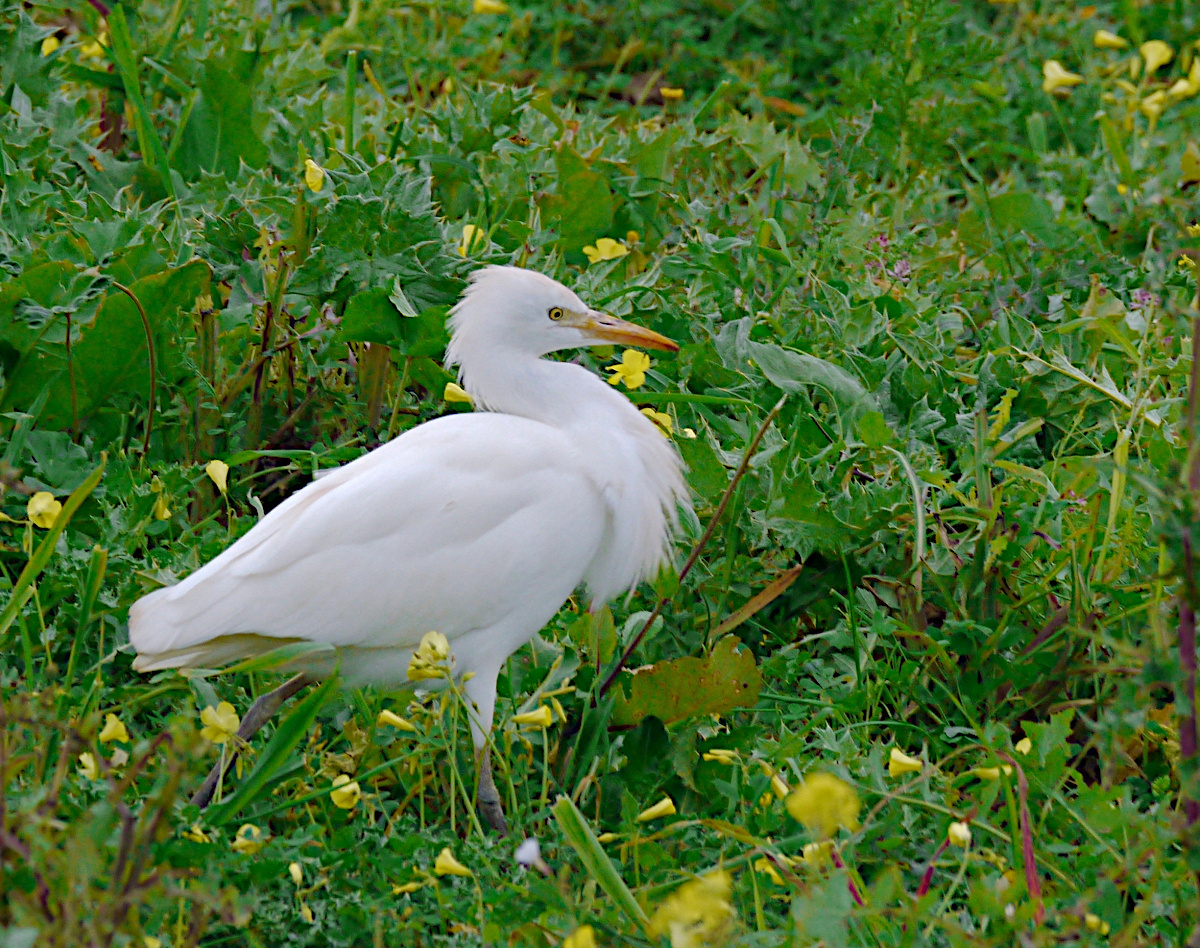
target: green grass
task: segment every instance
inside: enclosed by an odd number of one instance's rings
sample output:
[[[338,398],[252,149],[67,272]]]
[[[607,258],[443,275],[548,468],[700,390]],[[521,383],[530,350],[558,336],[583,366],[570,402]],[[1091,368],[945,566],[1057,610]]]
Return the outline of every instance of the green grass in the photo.
[[[585,924],[601,945],[658,943],[666,914],[694,912],[698,945],[1186,944],[1197,936],[1200,771],[1185,742],[1196,702],[1179,633],[1195,600],[1188,406],[1200,247],[1200,87],[1200,10],[1191,4],[975,2],[530,3],[493,15],[459,4],[177,2],[99,16],[100,3],[6,5],[0,18],[0,621],[0,945],[554,945]],[[680,535],[678,565],[710,526],[712,536],[687,576],[666,575],[594,622],[571,603],[501,675],[495,762],[515,839],[479,831],[466,715],[455,698],[331,691],[290,703],[204,815],[185,803],[221,751],[200,736],[200,710],[226,699],[241,713],[279,678],[266,665],[206,678],[132,672],[125,615],[138,595],[195,570],[320,469],[345,462],[424,420],[468,407],[444,401],[444,317],[473,268],[512,261],[563,279],[586,299],[680,341],[629,397],[670,416],[697,504]],[[862,809],[828,853],[780,797],[822,770],[854,787]],[[657,664],[654,690],[601,684],[664,599],[628,665]],[[1151,76],[1129,69],[1138,43],[1165,40],[1175,57]],[[1084,81],[1055,95],[1042,91],[1042,63],[1053,58]],[[536,836],[549,874],[516,865],[514,846]],[[329,795],[338,774],[357,780],[363,797],[347,811]],[[626,256],[592,263],[583,250],[606,236],[626,244]],[[30,524],[26,504],[41,491],[65,505]],[[924,762],[920,770],[888,775],[893,747]],[[548,730],[511,718],[558,702]],[[969,848],[942,846],[952,821],[971,825]],[[678,887],[715,869],[729,872],[728,912],[718,882]],[[1131,40],[1123,52],[1092,45],[1102,27]],[[446,847],[473,875],[433,872]],[[678,812],[641,823],[636,818],[667,796]],[[126,725],[128,741],[101,740],[109,714]],[[408,719],[415,732],[375,723],[385,707]],[[204,470],[214,458],[230,465],[226,492]],[[581,358],[599,371],[622,355],[595,350]],[[233,846],[246,823],[266,841]]]

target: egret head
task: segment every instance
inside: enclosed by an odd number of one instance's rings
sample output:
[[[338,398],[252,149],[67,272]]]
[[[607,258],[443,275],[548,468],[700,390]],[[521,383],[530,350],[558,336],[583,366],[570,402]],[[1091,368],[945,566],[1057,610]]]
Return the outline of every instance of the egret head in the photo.
[[[575,293],[556,281],[537,272],[510,266],[491,266],[473,272],[469,286],[450,314],[452,337],[447,353],[448,362],[462,364],[477,347],[492,351],[507,350],[537,356],[563,349],[614,344],[678,352],[678,345],[656,332],[589,308]]]

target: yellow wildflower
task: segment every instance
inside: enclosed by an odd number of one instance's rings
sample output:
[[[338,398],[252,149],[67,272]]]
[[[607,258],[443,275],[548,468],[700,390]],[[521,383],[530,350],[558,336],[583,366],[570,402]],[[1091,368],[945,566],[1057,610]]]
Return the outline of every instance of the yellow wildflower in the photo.
[[[635,230],[628,230],[626,236],[626,244],[637,244],[641,239],[640,233]]]
[[[247,823],[242,825],[231,843],[231,847],[237,852],[248,855],[256,853],[265,845],[266,840],[261,829],[255,825]]]
[[[564,939],[560,948],[595,948],[596,945],[594,929],[589,925],[582,925]]]
[[[153,516],[158,520],[167,520],[171,515],[171,511],[165,494],[160,492],[156,498],[153,510]]]
[[[666,437],[670,437],[673,431],[673,419],[668,413],[657,411],[652,408],[647,407],[641,409],[641,413],[647,416],[659,429],[662,434]]]
[[[464,258],[474,251],[486,246],[487,242],[487,235],[485,231],[473,224],[465,224],[462,229],[461,239],[456,252]]]
[[[307,903],[301,901],[300,908],[301,914],[305,921],[311,924],[314,922],[314,915]]]
[[[786,805],[792,816],[810,830],[823,837],[831,837],[840,826],[854,832],[858,827],[859,798],[853,787],[832,774],[818,771],[806,778],[788,797]]]
[[[229,702],[221,701],[216,708],[208,706],[201,713],[201,722],[205,725],[201,730],[201,736],[216,744],[223,744],[231,740],[237,733],[240,724],[240,720],[234,708]]]
[[[82,752],[78,758],[80,771],[88,780],[96,780],[100,779],[100,772],[94,755],[89,752]]]
[[[972,769],[971,773],[982,779],[989,780],[999,780],[1002,771],[1005,776],[1012,774],[1013,770],[1011,765],[1005,764],[998,767],[977,767]]]
[[[162,944],[161,940],[158,938],[153,936],[145,935],[143,938],[143,948],[161,948]]]
[[[622,381],[628,389],[636,389],[645,383],[646,373],[652,364],[649,356],[639,350],[627,349],[623,351],[621,364],[609,366],[605,370],[612,373],[608,381],[615,386]]]
[[[1200,224],[1193,224],[1186,227],[1186,231],[1189,237],[1200,237]]]
[[[310,158],[305,160],[304,167],[304,181],[306,186],[314,193],[321,192],[325,179],[325,170]]]
[[[659,90],[660,94],[664,101],[680,101],[684,96],[684,90],[680,88],[661,86]]]
[[[1176,81],[1169,91],[1169,95],[1174,98],[1180,98],[1194,96],[1200,93],[1200,55],[1193,60],[1187,77]]]
[[[948,841],[953,845],[962,848],[968,848],[971,842],[971,832],[969,826],[966,822],[960,822],[956,821],[951,823],[948,828],[947,837]]]
[[[44,38],[41,44],[40,51],[43,57],[49,56],[59,48],[61,44],[57,36],[51,35]]]
[[[415,732],[419,729],[412,723],[389,710],[385,709],[380,712],[377,718],[377,726],[391,726],[400,731]]]
[[[512,721],[518,725],[527,725],[547,729],[553,722],[553,712],[550,706],[543,704],[533,711],[514,714]]]
[[[477,14],[481,14],[485,15],[490,14],[502,14],[508,11],[508,4],[499,0],[474,0],[473,7],[473,12]]]
[[[447,637],[440,632],[430,631],[425,634],[409,662],[407,673],[409,680],[415,681],[448,677],[449,669],[453,659]]]
[[[1110,925],[1101,919],[1095,913],[1087,913],[1084,917],[1084,923],[1086,928],[1093,931],[1096,931],[1103,936],[1109,935],[1110,929]]]
[[[1043,74],[1044,78],[1042,86],[1044,92],[1053,94],[1069,93],[1071,87],[1081,84],[1085,80],[1082,76],[1068,71],[1056,60],[1051,59],[1046,61],[1043,66]]]
[[[183,831],[182,835],[184,838],[197,843],[202,843],[206,844],[211,842],[211,838],[201,827],[199,823],[194,823],[189,830]]]
[[[349,776],[343,774],[334,778],[332,788],[330,792],[331,801],[339,808],[348,810],[354,808],[361,798],[361,791],[359,783],[351,780]]]
[[[1028,755],[1032,749],[1032,743],[1029,737],[1025,737],[1014,744],[1014,750],[1023,755]]]
[[[616,833],[609,832],[598,834],[597,839],[599,843],[606,844],[616,841],[619,837]]]
[[[438,855],[435,862],[434,871],[438,876],[453,875],[467,877],[472,877],[473,873],[455,858],[449,847],[444,847]]]
[[[119,742],[130,743],[130,737],[125,725],[115,714],[109,713],[106,717],[104,726],[99,735],[99,740],[103,743]]]
[[[756,872],[767,875],[774,883],[781,886],[786,884],[784,879],[777,870],[773,862],[765,856],[754,862],[753,867]]]
[[[1166,43],[1160,40],[1151,40],[1139,45],[1139,51],[1145,62],[1145,73],[1148,78],[1160,67],[1169,63],[1174,57],[1174,50]]]
[[[716,748],[702,753],[702,760],[707,761],[716,761],[728,765],[732,765],[737,762],[739,755],[735,750]]]
[[[206,464],[205,471],[208,476],[223,496],[227,493],[227,482],[229,470],[229,465],[218,459],[213,459]]]
[[[923,762],[900,751],[898,747],[893,747],[890,751],[888,770],[889,776],[894,778],[903,774],[922,771]]]
[[[649,821],[676,814],[677,810],[673,800],[669,796],[665,796],[659,802],[644,810],[636,816],[636,821],[640,823]]]
[[[443,395],[444,401],[452,403],[461,403],[473,405],[473,399],[471,395],[464,390],[461,386],[454,382],[448,382],[445,386]]]
[[[303,875],[302,868],[298,862],[291,862],[288,866],[288,872],[294,884],[298,887],[302,885],[303,879]]]
[[[833,848],[833,842],[828,840],[817,842],[812,842],[805,844],[802,850],[802,857],[807,866],[819,866],[829,861],[829,855]]]
[[[51,528],[62,509],[62,505],[50,492],[40,491],[34,494],[27,503],[26,514],[28,520],[38,527],[45,529]]]
[[[392,886],[392,895],[398,895],[414,892],[428,884],[424,881],[418,880]]]
[[[598,262],[621,258],[629,253],[628,248],[622,243],[609,237],[602,237],[597,240],[595,245],[584,246],[583,251],[589,262],[594,264]]]
[[[672,948],[699,948],[723,945],[732,934],[736,913],[730,901],[731,881],[729,874],[719,870],[683,884],[659,905],[651,919],[648,932],[656,940],[668,935]]]
[[[1101,29],[1094,34],[1093,41],[1095,47],[1105,49],[1122,49],[1128,47],[1128,41],[1118,35],[1106,30]]]
[[[80,45],[80,53],[85,58],[102,58],[104,55],[104,43],[95,39],[90,39]]]
[[[1161,115],[1167,104],[1167,93],[1161,89],[1152,93],[1143,99],[1139,105],[1140,111],[1150,119],[1155,120]]]

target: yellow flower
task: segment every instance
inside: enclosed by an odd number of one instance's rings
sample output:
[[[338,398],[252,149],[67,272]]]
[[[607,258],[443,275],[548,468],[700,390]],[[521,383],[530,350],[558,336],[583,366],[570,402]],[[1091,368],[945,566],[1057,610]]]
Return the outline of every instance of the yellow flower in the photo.
[[[449,669],[453,659],[447,637],[440,632],[430,631],[423,636],[420,644],[410,660],[407,672],[408,680],[415,681],[448,677]]]
[[[1161,115],[1167,104],[1167,93],[1161,89],[1152,93],[1141,101],[1139,108],[1148,118],[1155,120]]]
[[[781,886],[786,884],[784,879],[779,873],[771,860],[764,856],[752,864],[755,871],[766,875],[776,884]]]
[[[103,743],[119,742],[130,743],[130,737],[125,725],[115,714],[108,713],[106,717],[104,726],[99,735],[99,740]]]
[[[676,814],[677,810],[673,800],[669,796],[665,796],[659,802],[644,810],[636,816],[636,821],[640,823],[649,821]]]
[[[153,510],[153,516],[158,520],[165,520],[169,519],[171,512],[165,494],[159,493],[156,498]]]
[[[1200,224],[1187,225],[1186,231],[1189,237],[1200,237]]]
[[[96,780],[100,779],[100,772],[94,755],[89,752],[84,752],[79,755],[78,759],[80,772],[89,780]]]
[[[1160,40],[1151,40],[1144,43],[1139,47],[1139,51],[1145,62],[1145,73],[1147,77],[1151,76],[1156,70],[1170,62],[1174,57],[1174,50],[1166,43]]]
[[[921,760],[905,754],[896,747],[890,749],[888,768],[889,777],[894,777],[907,773],[922,771],[923,764]]]
[[[229,702],[221,701],[216,708],[208,706],[201,713],[201,722],[206,726],[201,729],[201,736],[214,743],[221,744],[228,742],[236,735],[240,724],[239,718],[234,708]]]
[[[641,409],[641,413],[647,416],[658,428],[665,437],[669,437],[673,431],[673,420],[668,413],[657,411],[651,408],[647,407]]]
[[[397,895],[409,893],[416,891],[428,884],[424,881],[418,880],[392,886],[392,894]]]
[[[486,246],[487,242],[487,235],[485,231],[473,224],[466,224],[463,228],[460,242],[457,248],[458,255],[465,257],[474,251]]]
[[[684,95],[684,90],[680,88],[660,86],[659,92],[664,101],[677,101],[682,99]]]
[[[1175,98],[1181,98],[1195,95],[1200,92],[1200,56],[1193,59],[1187,78],[1178,79],[1169,91],[1169,95]]]
[[[622,243],[606,236],[597,240],[595,245],[584,246],[583,251],[588,259],[589,263],[593,263],[620,258],[628,254],[628,248]]]
[[[736,763],[739,757],[738,752],[728,749],[717,748],[703,753],[701,758],[705,761],[716,761],[728,765],[732,765]]]
[[[473,397],[455,382],[447,382],[444,389],[443,397],[446,402],[457,403],[463,403],[473,405]]]
[[[198,823],[194,823],[190,829],[183,832],[182,835],[184,838],[197,843],[210,843],[211,839],[209,835],[205,833]]]
[[[951,823],[948,828],[947,837],[948,841],[953,845],[961,848],[965,848],[969,847],[971,840],[971,832],[969,826],[966,822],[956,822]]]
[[[241,826],[230,846],[237,852],[248,855],[256,853],[264,847],[266,840],[261,829],[255,825],[247,823]]]
[[[636,389],[645,383],[646,371],[651,367],[651,358],[642,352],[631,348],[623,351],[621,364],[607,367],[606,371],[612,373],[608,381],[615,386],[622,381],[628,389]]]
[[[49,56],[61,46],[60,41],[56,36],[51,35],[44,38],[41,44],[40,51],[43,57]]]
[[[50,493],[43,490],[34,494],[27,503],[26,510],[26,516],[35,526],[45,529],[51,528],[62,509],[62,504]]]
[[[222,495],[227,494],[227,482],[229,470],[229,465],[218,459],[213,459],[206,464],[205,469],[206,473]]]
[[[333,779],[333,787],[330,792],[331,801],[339,808],[348,810],[353,808],[359,801],[361,797],[361,791],[359,783],[351,780],[349,776],[342,774]]]
[[[806,778],[788,797],[785,805],[792,816],[810,830],[823,837],[831,837],[840,826],[854,832],[858,827],[859,799],[854,789],[844,781],[829,773],[817,772]]]
[[[1093,41],[1095,48],[1110,49],[1122,49],[1128,47],[1128,41],[1118,35],[1106,30],[1101,29],[1094,34]]]
[[[999,780],[1002,771],[1006,776],[1012,774],[1013,770],[1011,765],[1004,764],[999,767],[979,767],[971,769],[971,773],[982,779],[991,780]]]
[[[594,931],[591,925],[582,925],[563,940],[561,948],[595,948],[596,944]]]
[[[620,835],[610,832],[607,832],[597,835],[597,841],[605,845],[618,839]]]
[[[377,725],[381,727],[386,725],[391,726],[401,731],[414,732],[418,730],[415,725],[391,711],[385,709],[378,714]]]
[[[288,866],[288,872],[294,884],[298,887],[302,885],[303,879],[303,875],[302,868],[298,862],[291,862]]]
[[[546,729],[553,723],[553,712],[550,706],[542,704],[535,711],[520,713],[513,716],[513,722],[518,725],[528,725]]]
[[[508,11],[508,4],[499,0],[474,0],[473,7],[473,12],[477,14],[502,14]]]
[[[1062,92],[1069,92],[1071,87],[1081,84],[1084,80],[1082,76],[1068,71],[1056,60],[1051,59],[1046,61],[1043,66],[1043,72],[1044,80],[1042,86],[1044,92],[1055,94]]]
[[[1102,920],[1094,913],[1087,913],[1084,917],[1084,921],[1085,927],[1092,931],[1096,931],[1103,936],[1109,935],[1110,929],[1110,925],[1106,922]]]
[[[672,948],[700,948],[723,945],[732,934],[736,913],[730,901],[731,881],[729,874],[719,870],[684,884],[659,905],[651,919],[648,932],[656,940],[668,935]]]
[[[310,158],[305,160],[304,181],[306,186],[314,193],[322,191],[325,178],[325,170]]]
[[[805,863],[810,866],[819,866],[829,861],[829,855],[833,848],[833,843],[829,840],[818,842],[812,842],[805,844],[802,850],[802,857]]]
[[[435,862],[434,871],[438,876],[453,875],[467,877],[472,877],[473,873],[455,858],[449,847],[444,847],[438,855]]]
[[[157,937],[145,935],[147,936],[143,936],[143,948],[161,948],[162,944],[161,940]]]
[[[1032,749],[1032,743],[1029,737],[1024,737],[1014,745],[1014,750],[1023,755],[1028,755]]]
[[[104,45],[100,42],[94,39],[89,39],[80,46],[80,52],[83,57],[88,58],[102,58],[104,55]]]
[[[310,907],[305,902],[301,901],[300,910],[301,910],[301,914],[305,921],[311,924],[314,922],[314,915]]]

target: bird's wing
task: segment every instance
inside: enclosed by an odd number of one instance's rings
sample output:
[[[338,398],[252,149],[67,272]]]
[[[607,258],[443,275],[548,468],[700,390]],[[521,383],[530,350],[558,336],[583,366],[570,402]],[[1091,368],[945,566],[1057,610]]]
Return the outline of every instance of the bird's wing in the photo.
[[[339,646],[412,647],[431,629],[455,637],[497,625],[531,634],[549,619],[581,580],[599,545],[607,517],[602,499],[567,440],[549,425],[512,416],[478,413],[430,421],[298,492],[218,557],[179,584],[152,593],[135,603],[130,613],[130,640],[140,653],[152,655],[189,648],[219,637],[248,633],[275,638],[300,638]]]

